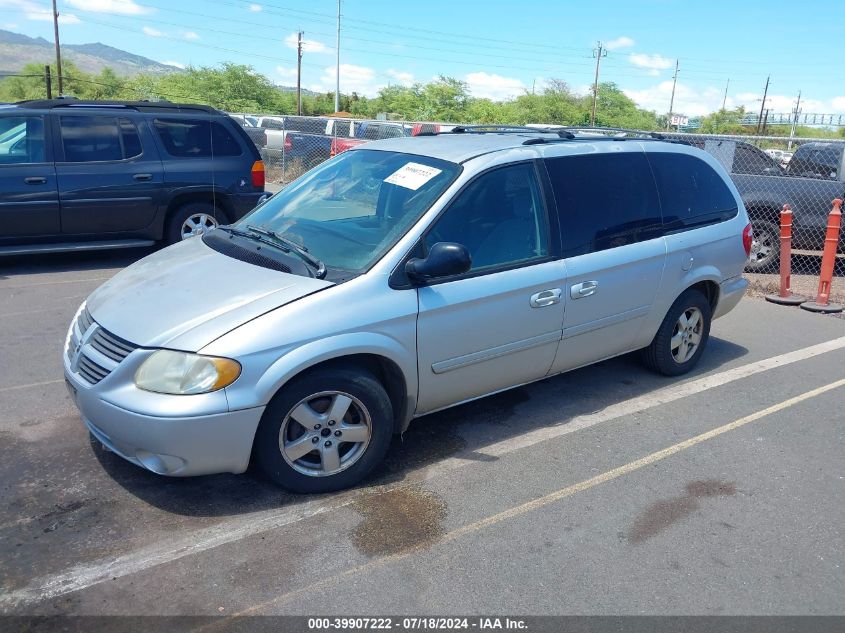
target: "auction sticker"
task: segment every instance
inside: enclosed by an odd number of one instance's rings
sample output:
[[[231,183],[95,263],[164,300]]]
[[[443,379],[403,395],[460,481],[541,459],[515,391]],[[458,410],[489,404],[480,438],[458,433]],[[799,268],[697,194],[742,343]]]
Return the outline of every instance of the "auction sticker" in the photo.
[[[383,182],[404,187],[412,190],[416,190],[434,177],[441,173],[442,170],[413,162],[409,162],[388,177]]]

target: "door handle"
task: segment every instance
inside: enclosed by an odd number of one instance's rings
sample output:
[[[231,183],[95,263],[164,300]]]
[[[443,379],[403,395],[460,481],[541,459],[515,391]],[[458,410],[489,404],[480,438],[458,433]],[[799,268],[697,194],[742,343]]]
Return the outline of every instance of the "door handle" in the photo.
[[[133,179],[137,181],[150,181],[152,178],[152,174],[143,173],[141,174],[137,174],[133,175]]]
[[[23,181],[27,184],[45,184],[47,181],[46,177],[26,177]]]
[[[532,295],[530,299],[530,304],[532,308],[537,308],[544,307],[556,304],[560,302],[561,293],[561,289],[557,288],[542,291]]]
[[[572,286],[570,290],[570,295],[572,299],[577,299],[593,295],[597,291],[598,285],[598,281],[586,281]]]

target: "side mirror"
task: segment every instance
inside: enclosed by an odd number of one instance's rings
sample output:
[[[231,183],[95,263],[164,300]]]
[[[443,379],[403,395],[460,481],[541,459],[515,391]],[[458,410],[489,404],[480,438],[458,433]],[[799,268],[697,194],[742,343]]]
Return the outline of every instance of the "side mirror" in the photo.
[[[427,257],[423,259],[415,258],[408,261],[405,266],[406,275],[413,281],[423,281],[460,274],[468,271],[472,265],[471,256],[467,248],[461,244],[446,242],[438,242],[431,247]]]

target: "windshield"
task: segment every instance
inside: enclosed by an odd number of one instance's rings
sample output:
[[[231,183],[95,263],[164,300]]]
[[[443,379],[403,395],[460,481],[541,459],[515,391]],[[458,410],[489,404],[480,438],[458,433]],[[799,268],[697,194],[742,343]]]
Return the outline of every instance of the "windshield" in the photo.
[[[457,176],[461,168],[457,164],[433,158],[401,153],[372,150],[355,150],[345,152],[303,175],[235,225],[242,228],[256,226],[273,231],[305,248],[311,256],[323,262],[327,268],[359,273],[368,269],[415,223]]]

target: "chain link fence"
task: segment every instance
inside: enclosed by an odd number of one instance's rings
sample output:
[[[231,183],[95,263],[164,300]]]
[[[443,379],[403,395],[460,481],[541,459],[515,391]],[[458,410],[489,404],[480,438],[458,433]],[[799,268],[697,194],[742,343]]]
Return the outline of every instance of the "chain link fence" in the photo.
[[[845,196],[845,141],[826,141],[816,138],[802,138],[664,133],[667,139],[688,143],[713,155],[727,170],[740,193],[754,225],[755,239],[747,273],[764,285],[776,283],[780,256],[779,222],[783,204],[789,204],[793,212],[792,279],[794,292],[813,296],[816,291],[828,216],[834,198]],[[245,129],[259,148],[264,159],[269,182],[286,184],[327,159],[352,147],[375,140],[450,131],[455,125],[440,123],[330,118],[326,117],[239,115],[244,118]],[[845,277],[845,234],[842,234],[834,274]]]

